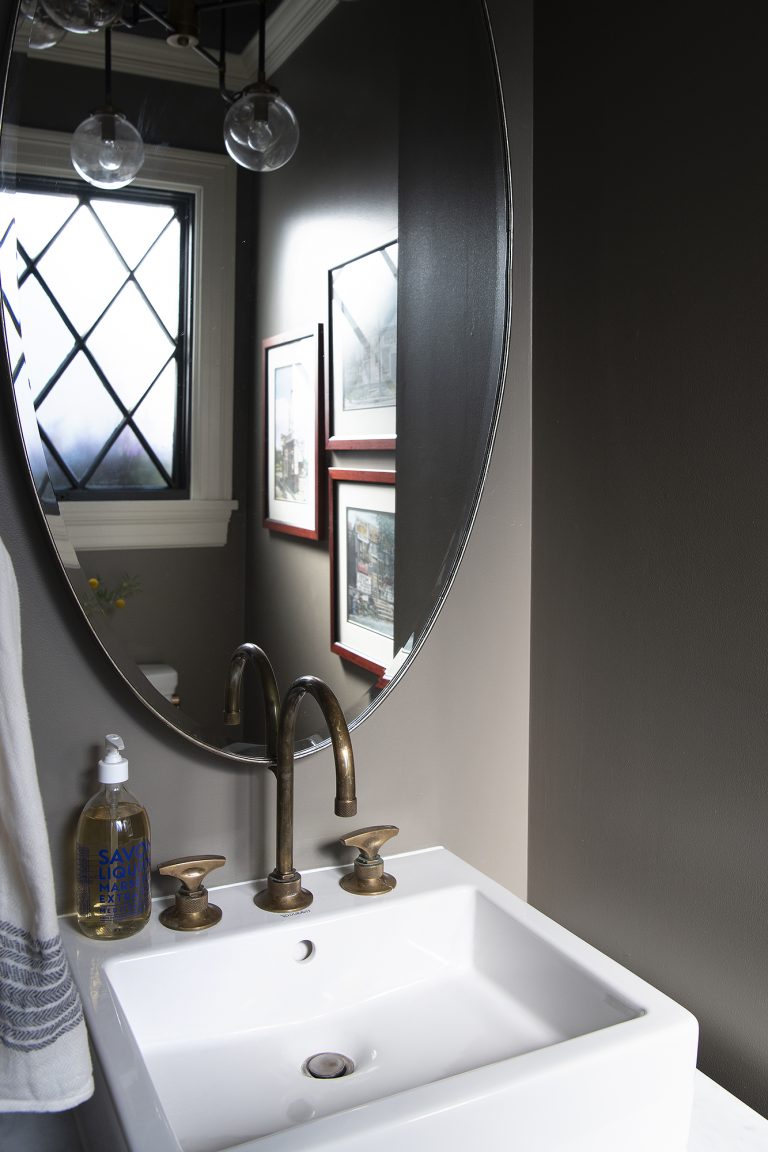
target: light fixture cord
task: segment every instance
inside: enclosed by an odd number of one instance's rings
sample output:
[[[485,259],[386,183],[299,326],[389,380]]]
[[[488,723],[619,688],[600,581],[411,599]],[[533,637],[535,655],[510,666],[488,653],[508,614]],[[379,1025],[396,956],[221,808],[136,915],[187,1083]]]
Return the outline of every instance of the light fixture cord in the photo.
[[[105,38],[105,63],[104,67],[105,81],[105,106],[108,110],[112,111],[112,59],[111,28],[107,27],[104,32]]]
[[[226,89],[226,8],[222,6],[220,13],[219,24],[219,60],[218,64],[219,82],[219,91],[223,98],[229,102],[231,101]]]
[[[258,63],[258,77],[259,83],[266,83],[266,78],[265,68],[266,52],[265,38],[266,14],[265,0],[259,0],[259,40]]]

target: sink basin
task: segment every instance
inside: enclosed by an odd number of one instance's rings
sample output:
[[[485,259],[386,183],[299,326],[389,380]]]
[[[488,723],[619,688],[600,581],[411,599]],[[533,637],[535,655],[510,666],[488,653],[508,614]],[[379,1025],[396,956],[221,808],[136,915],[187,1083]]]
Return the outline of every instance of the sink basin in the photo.
[[[534,1152],[641,1152],[685,1152],[698,1036],[696,1022],[683,1009],[449,853],[434,849],[388,859],[399,886],[387,896],[360,899],[338,888],[339,869],[311,872],[312,908],[278,917],[253,906],[254,883],[212,890],[224,914],[221,925],[201,934],[173,934],[156,922],[132,940],[109,944],[85,939],[67,922],[63,932],[94,1044],[130,1152],[247,1152],[301,1152],[350,1149],[364,1140],[366,1149],[464,1149],[494,1145]],[[312,1056],[335,1054],[319,1064],[332,1078],[314,1078]]]

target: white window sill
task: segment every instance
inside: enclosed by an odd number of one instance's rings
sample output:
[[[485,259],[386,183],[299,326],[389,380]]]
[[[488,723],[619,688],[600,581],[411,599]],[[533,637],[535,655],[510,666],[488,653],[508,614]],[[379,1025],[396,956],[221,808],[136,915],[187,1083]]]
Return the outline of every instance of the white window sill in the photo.
[[[134,501],[60,502],[59,509],[74,550],[91,550],[157,548],[218,547],[226,544],[230,514],[237,509],[237,500],[190,500]]]

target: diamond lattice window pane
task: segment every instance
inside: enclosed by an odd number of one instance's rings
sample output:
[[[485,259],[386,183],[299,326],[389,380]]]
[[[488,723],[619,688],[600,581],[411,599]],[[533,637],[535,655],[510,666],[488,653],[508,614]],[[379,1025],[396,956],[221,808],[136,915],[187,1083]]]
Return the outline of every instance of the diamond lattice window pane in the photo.
[[[172,472],[175,446],[176,423],[175,416],[176,398],[178,389],[176,364],[174,360],[167,366],[137,410],[134,420],[136,425],[147,440],[160,462],[169,474]]]
[[[34,277],[29,277],[19,290],[19,320],[21,324],[30,378],[37,397],[43,387],[54,374],[74,347],[74,338],[56,310],[55,306]]]
[[[35,260],[57,232],[77,208],[78,200],[75,196],[20,193],[14,195],[18,237],[29,257]]]
[[[91,478],[88,488],[151,489],[164,488],[166,484],[164,478],[148,457],[145,450],[131,428],[125,428]]]
[[[174,220],[169,226],[137,270],[136,277],[169,332],[175,333],[178,328],[179,318],[180,279],[179,275],[180,251],[180,238],[181,232],[178,220]]]
[[[147,305],[140,292],[133,283],[128,283],[94,330],[87,344],[114,389],[126,407],[133,408],[163,368],[174,351],[174,346]]]
[[[76,477],[82,478],[121,420],[120,411],[108,394],[84,354],[79,353],[50,392],[38,409],[38,420],[41,428]]]
[[[135,270],[137,266],[174,215],[173,207],[162,204],[143,204],[130,201],[95,200],[92,203],[94,211],[105,226],[107,231],[131,270]]]
[[[90,212],[86,207],[81,207],[39,263],[40,272],[78,332],[84,336],[99,317],[125,280],[125,269],[113,248]]]
[[[185,438],[177,418],[185,409],[183,390],[187,386],[189,341],[185,311],[188,293],[186,251],[192,224],[190,197],[152,193],[107,198],[79,187],[75,193],[38,191],[41,181],[34,181],[15,196],[0,200],[0,224],[7,217],[10,237],[15,209],[23,205],[25,253],[7,248],[18,267],[18,319],[31,358],[28,365],[31,391],[37,399],[37,416],[56,490],[61,494],[77,489],[107,496],[113,491],[167,490],[186,485],[182,455]],[[3,299],[4,310],[16,309],[12,301]],[[5,248],[0,229],[0,259]]]

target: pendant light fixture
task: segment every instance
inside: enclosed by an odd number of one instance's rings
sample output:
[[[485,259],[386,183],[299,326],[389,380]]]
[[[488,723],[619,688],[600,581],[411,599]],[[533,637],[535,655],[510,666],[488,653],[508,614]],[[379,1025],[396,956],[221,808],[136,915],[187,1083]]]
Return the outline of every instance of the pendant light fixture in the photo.
[[[95,33],[112,25],[121,14],[124,0],[41,0],[42,6],[49,17],[62,29],[77,34]]]
[[[37,0],[21,0],[20,13],[30,24],[28,35],[28,46],[31,50],[38,51],[47,49],[60,42],[65,35],[65,30],[59,25],[52,21]]]
[[[132,181],[144,162],[144,144],[138,131],[111,103],[111,26],[116,22],[128,32],[141,20],[153,20],[165,29],[167,42],[174,47],[192,50],[219,71],[219,93],[230,106],[224,120],[224,144],[229,155],[238,165],[255,172],[276,171],[293,157],[299,141],[299,127],[295,113],[266,78],[266,0],[169,0],[165,16],[143,0],[135,0],[131,14],[123,8],[123,0],[38,0],[55,37],[57,28],[79,34],[105,31],[105,104],[80,124],[73,135],[70,149],[73,166],[84,179],[99,188],[119,189]],[[226,56],[226,8],[258,3],[259,13],[258,79],[236,95],[227,91],[225,80]],[[198,13],[217,11],[220,24],[219,60],[199,43]],[[36,0],[24,0],[34,12]]]
[[[117,189],[124,187],[135,178],[144,161],[144,146],[140,133],[121,112],[115,110],[112,104],[111,79],[111,31],[108,27],[105,31],[105,104],[80,124],[72,136],[70,151],[73,166],[82,178],[98,188]]]
[[[228,153],[237,164],[247,169],[258,172],[274,171],[287,163],[295,153],[299,138],[299,124],[294,112],[282,98],[276,88],[267,82],[265,70],[266,48],[266,23],[265,0],[259,0],[259,44],[257,81],[244,89],[232,104],[224,120],[224,142]]]

